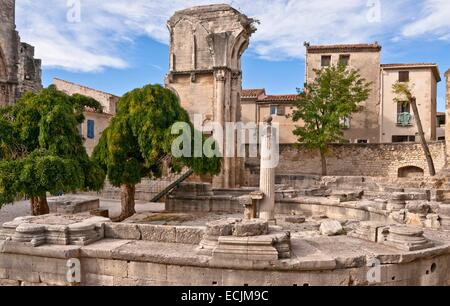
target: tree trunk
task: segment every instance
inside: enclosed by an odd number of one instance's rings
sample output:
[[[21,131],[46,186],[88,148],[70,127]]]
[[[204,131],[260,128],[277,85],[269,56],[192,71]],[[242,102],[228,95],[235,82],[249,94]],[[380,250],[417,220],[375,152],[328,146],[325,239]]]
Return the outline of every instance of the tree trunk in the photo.
[[[321,163],[321,175],[323,176],[327,176],[327,164],[325,154],[326,153],[322,150],[318,150],[320,151]]]
[[[38,197],[32,197],[30,201],[31,203],[32,216],[37,216],[49,214],[50,212],[46,196],[40,196]]]
[[[117,221],[122,221],[132,216],[136,213],[135,208],[135,192],[136,188],[135,185],[130,185],[126,184],[128,185],[122,185],[121,200],[121,214],[118,219],[120,219]]]
[[[421,143],[428,165],[430,176],[435,176],[436,172],[434,164],[425,136],[418,109],[417,104],[416,98],[414,98],[410,101],[413,111],[415,117]]]

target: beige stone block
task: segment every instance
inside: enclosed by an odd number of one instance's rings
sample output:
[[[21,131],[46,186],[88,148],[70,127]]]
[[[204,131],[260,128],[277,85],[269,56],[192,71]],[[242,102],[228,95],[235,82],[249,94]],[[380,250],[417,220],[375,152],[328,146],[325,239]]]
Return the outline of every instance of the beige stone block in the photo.
[[[126,277],[128,272],[127,271],[127,265],[128,265],[126,261],[94,258],[83,258],[81,261],[81,265],[82,273],[97,274],[109,276],[115,276]]]
[[[205,234],[205,228],[203,227],[176,227],[176,243],[189,244],[197,245],[200,244],[200,243],[203,238]]]
[[[67,260],[61,259],[41,257],[32,257],[31,259],[32,267],[32,271],[37,272],[49,273],[54,274],[59,274],[64,275],[67,273],[68,269],[67,264]]]
[[[20,286],[20,282],[16,280],[0,279],[0,286]]]
[[[113,286],[114,284],[114,277],[112,276],[101,275],[88,273],[84,273],[82,278],[82,282],[84,285],[91,286]]]
[[[114,286],[162,286],[166,285],[166,281],[158,281],[139,279],[130,278],[114,277]]]
[[[64,274],[42,273],[42,271],[39,275],[41,283],[51,286],[67,286],[71,285],[67,280],[67,276],[68,275]]]
[[[139,230],[137,225],[121,223],[122,224],[114,223],[106,223],[105,226],[105,238],[119,239],[134,240],[140,240],[141,238],[141,234]]]
[[[6,269],[0,268],[0,279],[7,279],[9,276],[8,270]]]
[[[145,225],[138,225],[139,229],[142,234],[142,240],[149,241],[160,242],[175,243],[176,241],[176,231],[175,227],[171,226],[165,226]]]
[[[178,266],[171,265],[167,267],[167,282],[181,286],[210,286],[214,284],[218,284],[222,278],[222,270],[218,269],[202,268],[198,267]]]
[[[150,263],[134,262],[130,262],[128,265],[128,277],[135,279],[148,280],[160,282],[165,282],[167,279],[167,267],[166,265]]]

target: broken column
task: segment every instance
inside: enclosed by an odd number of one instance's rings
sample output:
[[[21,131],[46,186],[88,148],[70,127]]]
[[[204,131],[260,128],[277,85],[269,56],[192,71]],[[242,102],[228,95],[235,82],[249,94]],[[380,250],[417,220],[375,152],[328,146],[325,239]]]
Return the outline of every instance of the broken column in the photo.
[[[274,134],[274,130],[272,124],[272,116],[265,118],[264,127],[261,134],[261,156],[260,179],[260,189],[265,198],[260,201],[259,210],[259,218],[270,221],[275,221],[275,168],[273,162],[275,152],[274,148],[275,144],[273,140]]]

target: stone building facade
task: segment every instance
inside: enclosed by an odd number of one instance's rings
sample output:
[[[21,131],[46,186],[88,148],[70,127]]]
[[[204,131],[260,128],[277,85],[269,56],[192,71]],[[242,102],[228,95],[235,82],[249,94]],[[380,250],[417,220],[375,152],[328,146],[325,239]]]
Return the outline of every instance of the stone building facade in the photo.
[[[202,121],[204,127],[213,122],[218,123],[223,127],[225,122],[239,122],[241,117],[240,99],[242,87],[241,57],[248,46],[250,37],[256,30],[253,25],[254,21],[228,5],[209,5],[190,8],[176,12],[167,23],[170,34],[170,69],[166,79],[166,86],[172,90],[179,96],[181,104],[189,113],[192,118],[197,114],[203,116]],[[214,179],[214,185],[218,187],[233,187],[239,185],[241,160],[237,158],[224,158],[223,173]],[[234,144],[219,141],[220,148],[226,148]]]
[[[15,16],[15,0],[0,0],[0,106],[14,103],[25,93],[29,91],[38,91],[42,89],[41,74],[41,61],[34,58],[34,47],[28,44],[21,42],[18,32],[16,31]]]
[[[306,52],[306,58],[305,79],[307,83],[313,82],[316,76],[315,70],[319,70],[326,67],[340,63],[344,63],[354,69],[358,69],[361,75],[367,82],[371,82],[371,92],[369,98],[361,104],[361,111],[352,115],[349,119],[348,128],[343,132],[346,139],[353,143],[375,143],[380,142],[380,99],[379,95],[380,89],[380,67],[381,47],[378,43],[370,44],[340,45],[311,45],[305,42]]]
[[[381,130],[381,142],[385,143],[394,142],[414,142],[419,141],[418,136],[418,130],[411,106],[394,102],[396,97],[392,90],[392,86],[398,82],[408,82],[411,89],[414,95],[417,99],[417,104],[426,139],[429,141],[433,141],[437,140],[437,83],[441,81],[439,70],[436,64],[421,63],[419,64],[397,64],[381,65],[381,82],[382,86],[381,93],[381,120],[380,124]]]
[[[333,65],[341,63],[358,70],[361,75],[366,81],[371,83],[371,92],[369,98],[361,104],[360,111],[345,119],[344,137],[351,143],[361,144],[366,143],[385,143],[418,142],[418,133],[415,119],[410,107],[401,107],[393,100],[396,98],[392,91],[392,85],[399,81],[408,82],[417,99],[419,111],[427,140],[434,141],[438,139],[437,131],[439,127],[437,123],[436,101],[437,97],[437,83],[441,81],[438,66],[432,63],[398,64],[381,64],[380,60],[382,47],[377,43],[370,44],[336,45],[312,45],[305,43],[306,50],[305,69],[305,82],[313,82],[316,76],[315,71]],[[262,109],[261,118],[276,111],[280,98],[286,100],[282,103],[289,107],[285,116],[273,116],[285,128],[281,130],[281,143],[294,143],[298,140],[291,133],[300,122],[294,123],[289,115],[292,114],[293,108],[294,95],[274,96],[276,101],[269,101],[263,89],[247,90],[248,96],[242,96],[242,117],[244,122],[260,122],[253,113],[260,114],[260,109],[257,105],[267,105],[267,110]],[[442,139],[443,135],[438,136]]]
[[[119,99],[117,96],[77,84],[59,79],[54,79],[53,82],[57,89],[70,95],[79,94],[90,97],[98,101],[103,107],[103,112],[98,112],[88,109],[86,109],[84,114],[86,119],[84,123],[80,127],[80,131],[84,139],[84,143],[88,154],[91,155],[95,147],[98,143],[103,132],[109,125],[112,118],[116,113],[116,105]]]
[[[273,119],[273,123],[278,124],[279,128],[279,140],[281,144],[288,144],[295,143],[297,140],[293,133],[297,125],[302,124],[298,122],[294,122],[291,118],[294,110],[295,102],[298,98],[298,94],[276,95],[266,95],[265,89],[244,89],[241,98],[242,120],[245,123],[262,123],[266,117],[270,115]]]

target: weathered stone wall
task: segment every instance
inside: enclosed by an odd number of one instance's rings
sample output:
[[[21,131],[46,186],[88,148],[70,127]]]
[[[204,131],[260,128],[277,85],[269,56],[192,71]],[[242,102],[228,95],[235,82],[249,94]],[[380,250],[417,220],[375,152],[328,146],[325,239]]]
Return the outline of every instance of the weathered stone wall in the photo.
[[[14,103],[18,99],[25,93],[29,91],[37,91],[42,88],[41,79],[41,61],[34,59],[34,48],[27,44],[20,42],[20,38],[15,26],[15,0],[0,0],[0,106]]]
[[[166,285],[209,286],[213,285],[224,286],[256,286],[260,285],[291,286],[295,285],[302,286],[348,286],[367,285],[368,268],[364,257],[348,259],[321,257],[313,262],[307,261],[298,262],[294,265],[281,264],[269,266],[248,266],[237,260],[225,267],[219,263],[196,261],[195,246],[176,244],[177,252],[170,256],[161,256],[162,252],[174,252],[168,244],[122,240],[105,240],[90,246],[43,246],[36,248],[17,243],[0,241],[0,285],[44,286],[49,285],[61,286],[78,285],[67,280],[67,264],[69,259],[79,259],[81,266],[81,285],[113,286],[151,286]],[[450,285],[448,278],[450,257],[447,247],[433,249],[411,253],[407,255],[379,255],[381,274],[379,285],[415,286],[422,285]]]
[[[394,178],[398,177],[399,169],[405,167],[417,167],[423,169],[426,177],[428,174],[428,167],[420,144],[412,143],[404,144],[342,144],[331,145],[327,160],[328,174],[332,176],[358,176],[387,177]],[[320,175],[321,170],[320,157],[316,151],[309,150],[304,147],[295,148],[293,145],[281,145],[280,150],[280,162],[277,168],[277,174],[305,174]],[[429,142],[431,153],[438,173],[444,166],[446,161],[445,154],[445,144],[442,142]],[[253,186],[255,182],[255,178],[258,174],[259,161],[255,158],[246,160],[246,181],[249,186]]]
[[[446,81],[446,115],[445,134],[446,148],[447,148],[446,152],[447,160],[450,160],[450,69],[445,73]]]

